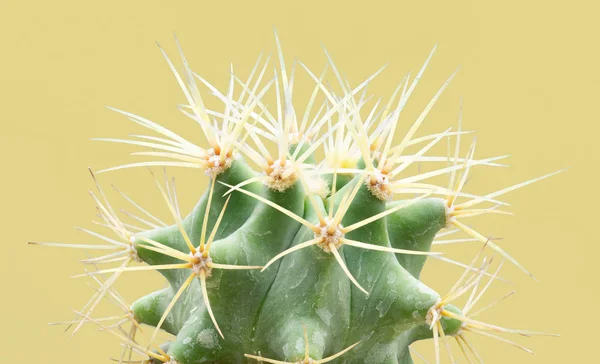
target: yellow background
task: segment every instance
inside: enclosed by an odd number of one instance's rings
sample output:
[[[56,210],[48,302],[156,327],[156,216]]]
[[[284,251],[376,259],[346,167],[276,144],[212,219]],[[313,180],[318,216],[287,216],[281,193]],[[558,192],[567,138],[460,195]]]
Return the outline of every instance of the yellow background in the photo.
[[[421,135],[455,125],[459,99],[464,98],[464,128],[477,131],[479,157],[510,153],[510,169],[477,169],[469,186],[474,191],[488,191],[565,167],[573,167],[565,173],[506,196],[516,217],[490,216],[477,220],[476,226],[486,234],[503,237],[502,245],[542,280],[537,284],[511,266],[504,269],[504,277],[515,281],[513,286],[497,284],[489,300],[514,287],[518,295],[486,314],[485,320],[512,327],[558,332],[563,338],[514,338],[537,352],[535,357],[490,340],[474,340],[487,363],[597,363],[598,299],[598,192],[600,55],[598,48],[598,6],[590,1],[219,1],[0,1],[0,150],[2,177],[0,220],[3,227],[0,308],[2,315],[2,361],[8,363],[105,363],[118,352],[116,340],[89,327],[69,341],[60,328],[46,326],[46,322],[72,319],[71,308],[79,309],[91,292],[84,281],[68,278],[81,271],[82,252],[27,246],[27,241],[96,242],[71,228],[73,224],[92,228],[93,204],[86,191],[93,187],[85,167],[98,169],[134,159],[125,155],[133,149],[88,140],[93,137],[122,137],[142,130],[103,106],[110,105],[149,117],[199,141],[199,129],[176,110],[175,105],[185,101],[154,42],[158,41],[175,57],[173,32],[177,32],[193,69],[221,88],[226,87],[230,61],[245,76],[261,50],[274,50],[273,25],[279,30],[288,62],[296,56],[318,71],[325,64],[322,42],[354,85],[385,63],[389,66],[369,90],[386,97],[409,69],[415,73],[435,43],[440,47],[409,104],[405,123],[417,114],[449,74],[460,65],[460,72],[429,117]],[[151,209],[166,217],[166,210],[145,170],[132,170],[101,175],[103,185],[114,183]],[[203,189],[207,180],[196,171],[176,170],[183,210],[189,210]],[[156,274],[132,273],[118,286],[130,300],[163,284]],[[432,264],[423,279],[443,294],[462,271],[443,264]],[[468,261],[474,251],[469,244],[449,250],[454,258]],[[431,358],[432,344],[418,345],[418,350]],[[297,95],[308,93],[307,87],[296,91]]]

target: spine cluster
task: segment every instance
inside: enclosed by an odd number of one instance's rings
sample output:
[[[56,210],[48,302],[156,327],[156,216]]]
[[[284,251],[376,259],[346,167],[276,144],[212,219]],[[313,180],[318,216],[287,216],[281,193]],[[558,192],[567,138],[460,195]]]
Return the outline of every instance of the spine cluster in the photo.
[[[507,328],[477,320],[476,316],[515,292],[481,306],[489,286],[501,280],[500,269],[506,261],[534,277],[486,232],[480,232],[468,224],[468,218],[486,214],[511,214],[503,209],[509,204],[498,199],[504,194],[550,176],[556,172],[483,195],[470,194],[465,187],[472,168],[503,167],[502,156],[475,158],[475,137],[463,155],[464,143],[470,132],[462,130],[461,114],[456,129],[450,128],[434,134],[419,135],[419,128],[455,74],[444,83],[414,122],[401,122],[401,115],[433,55],[433,50],[415,77],[405,75],[387,102],[372,99],[366,88],[381,71],[353,87],[341,75],[327,52],[328,65],[317,75],[300,61],[287,70],[280,44],[276,36],[278,63],[271,74],[270,57],[260,57],[249,75],[243,80],[232,71],[227,90],[219,90],[191,69],[180,47],[181,72],[161,49],[185,97],[186,104],[179,107],[182,113],[198,124],[206,143],[198,146],[160,124],[131,113],[113,109],[152,133],[122,139],[105,137],[99,140],[141,148],[132,154],[146,159],[91,173],[97,190],[91,193],[98,215],[99,232],[78,228],[99,241],[94,244],[41,242],[32,244],[90,250],[95,256],[82,261],[88,268],[79,276],[89,279],[96,289],[89,301],[68,324],[73,336],[83,325],[92,323],[119,340],[123,348],[118,363],[328,363],[407,364],[424,357],[410,347],[415,341],[432,340],[435,363],[441,363],[443,352],[453,363],[460,352],[470,364],[484,361],[467,337],[475,333],[530,351],[506,337],[506,333],[529,336],[542,333]],[[172,219],[165,223],[127,195],[116,188],[114,193],[137,212],[117,211],[96,178],[97,173],[147,166]],[[175,181],[167,176],[167,168],[180,167],[201,169],[210,183],[192,211],[181,213]],[[115,282],[137,271],[158,271],[168,283],[168,287],[130,302],[115,289]],[[463,272],[445,295],[439,294],[419,279],[428,257],[461,268]],[[456,261],[443,255],[444,245],[478,241],[481,248],[470,262]],[[293,100],[294,82],[301,71],[315,84],[302,113]],[[109,317],[96,317],[96,309],[106,300],[118,306],[119,314]],[[207,107],[202,95],[207,91],[225,106],[217,111]],[[449,143],[446,155],[433,154],[441,143]],[[326,80],[331,71],[338,85],[334,87]],[[445,177],[443,185],[430,182]],[[161,175],[151,171],[162,166]]]

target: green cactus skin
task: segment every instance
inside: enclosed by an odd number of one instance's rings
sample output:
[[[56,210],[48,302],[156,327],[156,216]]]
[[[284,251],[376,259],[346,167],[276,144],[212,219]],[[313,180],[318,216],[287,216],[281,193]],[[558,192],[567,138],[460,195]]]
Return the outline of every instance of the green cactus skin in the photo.
[[[476,165],[494,166],[500,157],[474,160],[475,142],[465,158],[459,158],[461,131],[441,133],[414,139],[416,130],[448,83],[444,84],[400,144],[392,143],[398,116],[427,65],[429,58],[411,85],[406,78],[397,108],[392,105],[400,86],[377,123],[372,119],[378,103],[365,121],[359,116],[366,96],[357,94],[372,78],[350,91],[330,59],[330,63],[341,84],[342,96],[335,95],[309,71],[316,83],[313,95],[324,93],[325,116],[309,124],[295,117],[291,97],[293,75],[287,75],[279,44],[281,70],[275,81],[278,96],[282,92],[277,118],[270,114],[260,99],[273,83],[259,89],[266,65],[256,74],[260,60],[243,86],[242,95],[235,101],[229,92],[226,96],[191,71],[184,57],[184,78],[167,59],[189,102],[184,112],[200,124],[211,148],[204,150],[149,120],[121,111],[131,120],[162,135],[138,141],[106,139],[160,150],[146,154],[171,158],[176,162],[141,163],[116,167],[108,170],[148,165],[203,167],[210,178],[207,189],[190,213],[182,219],[170,190],[167,194],[157,182],[176,223],[132,232],[119,219],[97,183],[101,198],[93,197],[106,226],[117,234],[119,241],[95,233],[91,234],[115,246],[88,246],[92,249],[113,249],[117,252],[86,261],[91,264],[112,262],[113,257],[126,261],[119,267],[83,274],[94,278],[101,285],[86,307],[78,313],[78,324],[93,322],[118,338],[126,346],[119,363],[125,363],[134,351],[148,357],[143,362],[177,364],[269,362],[274,363],[323,363],[412,364],[410,344],[422,340],[433,340],[438,364],[443,340],[454,337],[465,354],[481,360],[466,341],[465,332],[478,334],[486,330],[527,335],[539,333],[502,328],[471,319],[468,312],[497,277],[499,269],[490,274],[491,258],[479,262],[485,248],[526,270],[504,251],[461,221],[465,217],[499,212],[497,196],[552,175],[556,172],[480,197],[462,192],[470,168]],[[419,279],[439,231],[449,227],[461,229],[473,239],[485,244],[452,289],[445,295],[438,294]],[[135,300],[130,306],[121,303],[132,325],[129,334],[103,324],[91,316],[96,306],[105,298],[121,299],[112,286],[115,280],[129,270],[154,270],[167,279],[168,287]],[[451,160],[451,164],[433,171],[431,176],[447,174],[450,178],[448,189],[420,182],[431,175],[426,174],[400,178],[397,174],[415,162]],[[196,87],[195,76],[227,104],[221,121],[213,123]],[[443,138],[456,137],[454,156],[423,158],[424,153]],[[134,336],[141,324],[155,328],[147,346],[138,343]],[[279,152],[273,158],[261,142],[262,138],[275,142]],[[159,329],[174,336],[166,343],[154,342]],[[405,147],[427,141],[416,154],[405,154]],[[470,296],[462,310],[451,303],[462,295]],[[325,144],[326,159],[320,163],[314,153]],[[323,125],[329,125],[330,133],[314,136]],[[259,174],[248,164],[249,159],[263,170]],[[95,276],[112,272],[110,279],[102,281]],[[484,202],[498,205],[494,207],[473,208]],[[417,194],[417,198],[401,198],[407,194]],[[335,127],[332,118],[335,113],[339,118]],[[457,203],[457,198],[466,198],[467,202]],[[59,247],[66,244],[40,243]],[[143,266],[129,267],[136,261]]]
[[[304,357],[303,326],[307,328],[311,358],[315,360],[325,358],[358,341],[363,341],[353,351],[354,355],[337,361],[343,362],[402,363],[409,354],[400,342],[411,343],[404,336],[426,324],[425,320],[428,311],[440,296],[416,278],[401,263],[419,271],[425,261],[419,256],[394,257],[392,253],[370,251],[348,246],[341,249],[348,265],[355,278],[365,284],[369,296],[353,286],[333,256],[314,246],[290,254],[261,273],[256,271],[220,271],[212,274],[208,290],[214,313],[226,339],[219,336],[202,304],[200,284],[193,284],[171,313],[162,328],[178,337],[170,344],[168,354],[181,363],[202,363],[206,362],[245,363],[244,354],[260,352],[262,356],[297,361]],[[214,262],[222,264],[264,265],[267,259],[292,246],[311,239],[314,233],[268,205],[260,204],[248,218],[228,222],[241,227],[228,236],[214,242],[211,256]],[[399,233],[403,224],[414,222],[427,225],[428,234],[420,236],[415,244],[427,250],[437,231],[444,226],[445,209],[440,209],[440,201],[432,199],[401,209],[387,218],[395,222],[387,228],[384,218],[348,234],[348,238],[389,247],[388,229],[404,242],[391,245],[407,244],[410,232]],[[131,306],[137,322],[153,326],[157,324],[165,309],[187,275],[180,270],[161,271],[172,287],[139,299]],[[261,194],[273,202],[316,224],[317,218],[298,181],[295,186],[282,193],[264,188]],[[347,226],[385,211],[386,203],[378,199],[362,186],[341,224]],[[146,236],[185,253],[187,249],[177,225],[150,231]],[[149,264],[168,264],[172,258],[142,249],[144,242],[139,242],[138,247],[140,258]],[[383,343],[387,343],[386,350],[393,348],[393,357],[378,362],[373,352],[379,352]],[[200,236],[198,224],[184,224],[189,237]],[[212,213],[225,201],[215,187]],[[203,215],[197,207],[184,221],[201,221]],[[336,194],[338,204],[344,193],[355,186],[357,177]],[[445,320],[444,325],[450,330],[453,320]],[[226,183],[236,182],[224,176],[218,176]],[[244,165],[244,160],[238,160],[231,166]],[[235,208],[229,205],[225,217]],[[460,327],[460,322],[454,322],[454,330]],[[423,226],[416,225],[415,229],[422,231]],[[319,207],[325,212],[322,201]]]

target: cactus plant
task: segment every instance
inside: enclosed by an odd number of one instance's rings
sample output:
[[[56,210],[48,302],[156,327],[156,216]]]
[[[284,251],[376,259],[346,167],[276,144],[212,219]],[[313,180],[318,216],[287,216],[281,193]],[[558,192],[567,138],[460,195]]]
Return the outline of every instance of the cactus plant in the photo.
[[[33,243],[40,245],[89,249],[109,252],[83,261],[94,268],[82,273],[98,285],[90,301],[69,324],[74,335],[84,324],[94,323],[120,340],[124,347],[119,363],[131,363],[133,354],[146,357],[138,362],[175,364],[264,362],[271,363],[413,363],[411,344],[420,340],[432,340],[437,363],[444,347],[452,358],[448,340],[453,337],[469,362],[483,360],[467,339],[467,334],[480,334],[519,346],[496,333],[531,335],[540,333],[504,328],[476,320],[472,311],[492,283],[498,280],[501,264],[491,273],[493,255],[531,274],[489,237],[466,225],[464,219],[483,214],[504,214],[505,203],[496,199],[505,193],[558,173],[554,172],[480,197],[463,191],[470,171],[475,166],[497,167],[504,156],[475,159],[475,139],[463,158],[460,144],[468,132],[462,130],[460,114],[457,130],[417,137],[418,129],[454,75],[445,82],[402,138],[397,131],[400,115],[433,55],[433,50],[414,79],[406,75],[385,105],[378,101],[368,108],[367,86],[381,70],[354,88],[343,79],[327,52],[328,65],[319,77],[300,63],[315,84],[304,113],[297,113],[292,100],[296,63],[289,74],[276,36],[279,64],[271,81],[264,81],[270,59],[259,59],[245,82],[232,73],[228,89],[223,93],[192,71],[179,47],[183,68],[181,73],[161,49],[188,103],[179,109],[199,125],[208,143],[200,147],[157,123],[130,113],[114,109],[154,134],[134,136],[130,139],[100,139],[148,149],[134,154],[159,159],[112,167],[100,172],[138,167],[188,167],[202,169],[210,185],[190,213],[181,215],[174,182],[151,174],[173,220],[169,226],[119,190],[115,190],[140,212],[140,217],[127,213],[137,224],[127,223],[118,215],[92,172],[98,193],[91,193],[102,224],[114,237],[80,228],[104,242],[97,244]],[[169,287],[139,298],[130,305],[114,288],[114,282],[132,271],[160,271]],[[440,295],[419,279],[427,257],[463,267],[464,272],[446,295]],[[431,250],[433,246],[466,241],[479,241],[482,248],[470,263],[460,263]],[[125,314],[106,318],[94,317],[95,309],[105,300],[115,301]],[[202,84],[225,105],[223,113],[206,107],[198,85]],[[455,145],[447,157],[426,155],[435,145],[447,140]],[[329,67],[340,85],[337,91],[323,81]],[[425,181],[436,176],[448,176],[448,184],[442,187]],[[145,344],[137,336],[143,325],[153,327]],[[459,230],[469,235],[465,239],[440,239]],[[275,108],[269,108],[264,100],[275,89]],[[436,165],[434,169],[413,172],[415,164]],[[469,297],[462,309],[453,304],[460,296]],[[163,331],[173,336],[166,343],[157,342]]]

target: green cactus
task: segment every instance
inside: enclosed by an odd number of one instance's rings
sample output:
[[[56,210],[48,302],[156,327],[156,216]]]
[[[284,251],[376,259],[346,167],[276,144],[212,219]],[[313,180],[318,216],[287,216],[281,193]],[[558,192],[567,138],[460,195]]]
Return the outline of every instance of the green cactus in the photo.
[[[137,135],[130,139],[101,139],[150,149],[133,154],[161,158],[109,168],[104,171],[145,166],[202,168],[209,179],[209,187],[189,215],[182,217],[174,184],[165,175],[165,184],[152,175],[174,221],[168,226],[117,189],[142,215],[132,216],[138,225],[122,222],[92,173],[99,194],[92,194],[101,222],[115,237],[80,229],[104,241],[98,245],[46,243],[34,244],[109,251],[84,263],[101,267],[81,274],[99,284],[94,295],[70,324],[75,334],[85,323],[94,323],[119,339],[125,348],[118,362],[129,363],[134,355],[144,355],[143,362],[176,364],[265,362],[272,363],[412,363],[412,342],[432,339],[438,364],[448,338],[454,338],[470,363],[482,360],[465,335],[474,333],[513,343],[493,332],[527,335],[540,333],[508,329],[475,320],[470,311],[498,276],[501,265],[490,274],[493,257],[483,257],[486,250],[530,273],[489,238],[463,223],[465,218],[485,214],[503,214],[498,196],[559,172],[552,173],[481,197],[463,191],[470,169],[477,165],[496,166],[503,156],[475,160],[475,140],[464,158],[459,158],[461,138],[468,133],[459,128],[416,138],[419,127],[454,75],[446,81],[400,141],[394,144],[399,117],[430,60],[432,52],[415,78],[405,77],[385,106],[377,101],[367,113],[362,111],[369,102],[365,88],[379,71],[355,88],[348,87],[327,53],[329,64],[341,86],[337,93],[323,82],[326,70],[318,77],[301,64],[316,84],[304,114],[297,115],[292,102],[295,68],[288,74],[277,39],[280,64],[272,80],[263,83],[269,60],[259,59],[246,82],[233,75],[227,91],[223,93],[193,72],[181,52],[184,72],[180,74],[163,51],[188,102],[180,110],[199,124],[206,138],[207,148],[199,147],[155,122],[118,110],[133,122],[153,131],[155,135]],[[131,305],[112,287],[116,280],[131,271],[156,270],[162,274],[170,286],[139,298]],[[440,295],[420,280],[420,273],[429,256],[466,269],[447,295]],[[433,245],[478,240],[483,247],[470,264],[457,262],[431,251]],[[125,314],[115,318],[94,318],[93,313],[103,300],[115,301]],[[223,113],[207,109],[196,82],[201,82],[226,105]],[[454,138],[455,149],[449,156],[425,156],[439,141]],[[144,324],[155,328],[145,345],[136,336]],[[449,183],[444,188],[422,181],[447,174]],[[263,100],[274,85],[276,111],[271,111]],[[459,229],[469,236],[463,239],[439,240]],[[416,163],[444,166],[411,173]],[[167,343],[157,342],[159,330],[173,335]],[[461,296],[469,297],[462,309],[451,304]],[[233,97],[236,84],[242,90],[237,98]],[[313,106],[319,102],[324,106],[314,113]],[[106,263],[119,264],[105,269]]]

